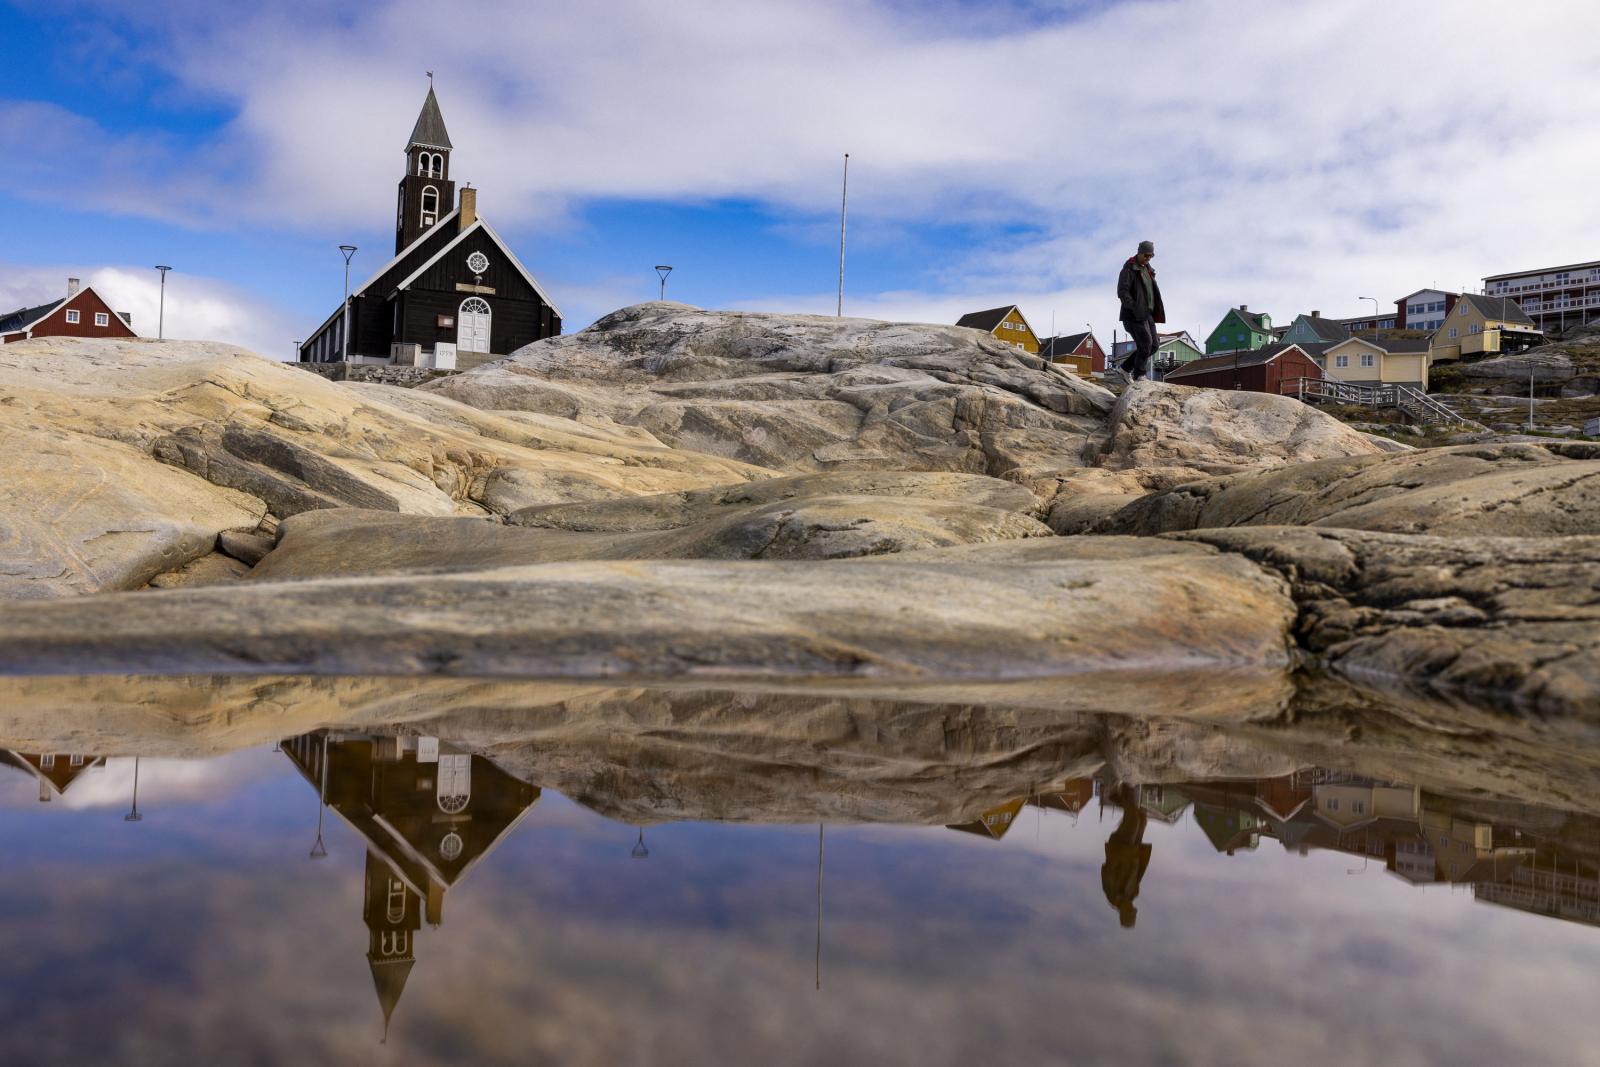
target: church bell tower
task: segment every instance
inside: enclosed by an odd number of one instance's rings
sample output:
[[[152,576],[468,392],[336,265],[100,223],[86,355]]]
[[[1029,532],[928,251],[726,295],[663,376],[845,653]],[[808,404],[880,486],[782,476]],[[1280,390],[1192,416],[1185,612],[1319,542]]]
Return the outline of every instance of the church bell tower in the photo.
[[[396,255],[425,233],[453,208],[455,201],[455,183],[449,180],[450,155],[452,147],[429,76],[430,87],[406,148],[406,172],[399,184],[395,251]]]

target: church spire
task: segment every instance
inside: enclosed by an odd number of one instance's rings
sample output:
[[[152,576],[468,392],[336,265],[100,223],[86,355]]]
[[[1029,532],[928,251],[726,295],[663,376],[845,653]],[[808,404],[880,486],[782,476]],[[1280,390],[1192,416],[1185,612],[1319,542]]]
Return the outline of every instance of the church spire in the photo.
[[[448,150],[453,148],[447,132],[432,84],[430,71],[430,86],[407,146],[407,151],[415,147],[421,147]]]

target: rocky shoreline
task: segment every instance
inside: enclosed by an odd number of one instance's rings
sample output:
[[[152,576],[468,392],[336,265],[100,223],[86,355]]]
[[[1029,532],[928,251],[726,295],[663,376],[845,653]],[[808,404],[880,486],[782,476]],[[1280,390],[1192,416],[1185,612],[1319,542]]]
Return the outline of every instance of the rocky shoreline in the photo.
[[[1119,396],[971,330],[831,318],[712,312],[659,302],[621,310],[580,333],[537,343],[503,361],[414,388],[328,381],[223,345],[42,340],[0,348],[0,675],[201,673],[496,677],[608,686],[715,687],[778,694],[955,700],[1056,710],[1258,720],[1284,715],[1307,672],[1468,708],[1479,723],[1539,716],[1592,743],[1600,701],[1600,446],[1577,442],[1493,443],[1414,451],[1375,440],[1291,398],[1142,383]]]

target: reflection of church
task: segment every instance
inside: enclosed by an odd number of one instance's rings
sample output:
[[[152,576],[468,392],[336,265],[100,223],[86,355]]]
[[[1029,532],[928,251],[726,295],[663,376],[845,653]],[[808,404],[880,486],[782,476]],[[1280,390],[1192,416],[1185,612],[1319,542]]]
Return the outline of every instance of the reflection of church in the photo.
[[[89,770],[105,767],[105,757],[77,754],[36,754],[20,753],[10,750],[0,750],[0,763],[11,766],[31,775],[38,780],[39,802],[49,802],[53,796],[63,795],[79,777]]]
[[[541,790],[510,775],[485,758],[460,752],[434,738],[375,734],[350,734],[324,731],[283,741],[282,750],[323,799],[366,842],[363,919],[369,930],[368,960],[386,1028],[415,961],[415,938],[425,920],[433,928],[441,924],[444,893],[497,844],[538,799]]]

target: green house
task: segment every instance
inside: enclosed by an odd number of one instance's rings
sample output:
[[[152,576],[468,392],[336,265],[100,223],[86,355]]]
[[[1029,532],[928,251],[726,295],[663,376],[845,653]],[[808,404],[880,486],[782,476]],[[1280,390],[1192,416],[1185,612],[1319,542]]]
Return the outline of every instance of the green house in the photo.
[[[1250,312],[1246,304],[1229,310],[1207,338],[1206,351],[1207,355],[1238,350],[1256,350],[1275,341],[1270,314]]]
[[[1284,342],[1300,344],[1339,343],[1349,339],[1351,335],[1350,330],[1337,320],[1328,319],[1321,316],[1320,311],[1314,310],[1308,315],[1304,314],[1297,316],[1282,337]]]

